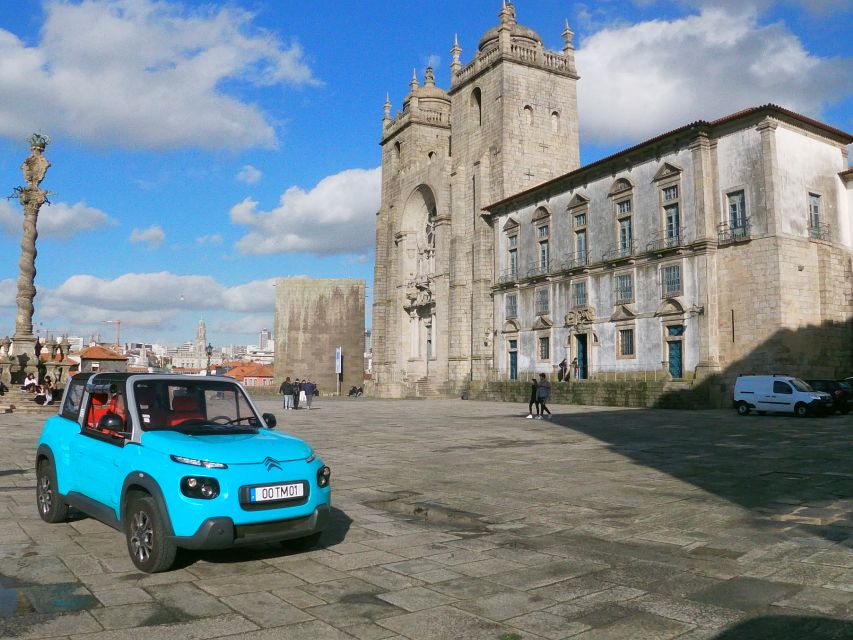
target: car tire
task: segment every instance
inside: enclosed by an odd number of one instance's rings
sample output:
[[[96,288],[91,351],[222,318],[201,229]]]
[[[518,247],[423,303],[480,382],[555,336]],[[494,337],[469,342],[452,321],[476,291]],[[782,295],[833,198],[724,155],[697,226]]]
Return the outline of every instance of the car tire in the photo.
[[[802,418],[808,416],[808,406],[803,403],[798,403],[794,409],[794,414],[798,417]]]
[[[168,570],[174,562],[178,546],[168,537],[160,511],[152,496],[144,495],[130,499],[126,509],[124,525],[126,535],[128,552],[134,565],[141,571],[148,573],[156,573]]]
[[[743,416],[748,416],[750,409],[746,402],[741,401],[737,404],[736,408],[738,415]]]
[[[37,506],[41,519],[49,523],[59,523],[67,520],[68,506],[59,494],[55,470],[51,462],[45,458],[38,462],[36,473],[36,490]]]
[[[296,552],[303,552],[311,550],[318,546],[322,533],[321,531],[308,536],[300,538],[281,541],[282,545],[289,550]]]

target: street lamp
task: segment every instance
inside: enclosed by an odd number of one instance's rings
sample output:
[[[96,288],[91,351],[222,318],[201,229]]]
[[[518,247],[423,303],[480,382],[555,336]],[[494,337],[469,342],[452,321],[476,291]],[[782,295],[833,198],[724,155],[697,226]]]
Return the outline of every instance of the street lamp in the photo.
[[[205,352],[207,356],[207,364],[206,375],[209,375],[211,358],[213,352],[213,348],[211,344],[209,342],[206,348]]]

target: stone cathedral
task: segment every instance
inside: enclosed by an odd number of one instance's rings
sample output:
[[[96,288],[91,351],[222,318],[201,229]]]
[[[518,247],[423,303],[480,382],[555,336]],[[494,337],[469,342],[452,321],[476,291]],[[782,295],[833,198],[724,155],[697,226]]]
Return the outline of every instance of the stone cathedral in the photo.
[[[414,75],[401,111],[392,117],[390,103],[386,101],[382,140],[382,204],[378,213],[373,325],[375,380],[379,394],[398,395],[411,385],[438,387],[486,377],[493,368],[493,323],[490,291],[493,280],[493,240],[490,226],[481,218],[482,207],[580,166],[573,34],[567,25],[563,34],[565,45],[561,52],[545,50],[539,34],[517,22],[514,5],[505,3],[499,15],[500,23],[483,35],[473,61],[463,66],[458,42],[452,47],[451,86],[448,92],[435,85],[432,69],[427,69],[422,87]]]
[[[471,61],[464,65],[458,41],[453,44],[450,90],[437,88],[431,67],[421,82],[414,73],[400,111],[393,115],[387,98],[382,126],[382,194],[377,220],[373,326],[374,386],[379,396],[452,394],[470,388],[472,382],[521,379],[540,372],[555,377],[560,362],[567,361],[572,379],[651,380],[688,385],[701,380],[728,380],[739,373],[789,371],[808,378],[853,375],[853,172],[847,166],[852,135],[773,104],[748,109],[711,122],[698,120],[585,166],[580,166],[574,35],[566,22],[562,51],[548,51],[535,31],[518,23],[514,5],[504,0],[497,25],[484,34]]]

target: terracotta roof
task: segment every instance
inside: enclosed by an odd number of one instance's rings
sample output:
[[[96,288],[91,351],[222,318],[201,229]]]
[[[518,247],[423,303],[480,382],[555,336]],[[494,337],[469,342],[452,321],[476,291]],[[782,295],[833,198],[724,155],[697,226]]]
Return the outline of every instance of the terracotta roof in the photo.
[[[94,346],[83,350],[80,354],[80,358],[88,360],[114,360],[127,361],[126,357],[111,350],[98,346]]]
[[[702,132],[710,133],[709,130],[748,117],[760,114],[781,116],[818,129],[840,140],[846,144],[853,144],[853,135],[774,104],[767,104],[762,106],[745,109],[710,122],[702,120],[697,121],[672,130],[550,180],[486,206],[482,208],[492,214],[492,209],[502,206],[518,198],[531,195],[554,186],[559,183],[570,178],[580,176],[589,171],[608,164],[617,159],[636,152],[668,139],[691,132]]]
[[[853,168],[848,168],[847,170],[843,171],[838,174],[842,179],[846,180],[853,179]]]
[[[241,382],[247,378],[273,378],[273,369],[271,365],[260,364],[256,363],[241,365],[234,368],[227,372],[227,376],[234,378]]]

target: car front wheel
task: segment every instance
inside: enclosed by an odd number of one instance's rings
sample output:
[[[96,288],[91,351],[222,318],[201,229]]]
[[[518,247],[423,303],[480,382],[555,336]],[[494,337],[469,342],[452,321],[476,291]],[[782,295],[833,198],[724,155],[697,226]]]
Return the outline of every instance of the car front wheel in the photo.
[[[141,496],[131,499],[127,507],[125,519],[125,527],[128,550],[132,561],[139,570],[148,573],[155,573],[168,570],[172,565],[176,556],[177,546],[167,535],[162,516],[152,496]]]
[[[66,520],[68,507],[58,492],[55,469],[49,460],[43,459],[37,464],[36,483],[36,489],[37,505],[40,517],[45,521],[51,523],[59,523]]]

